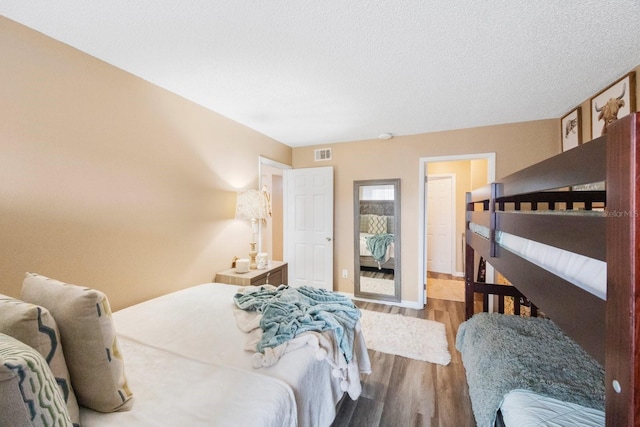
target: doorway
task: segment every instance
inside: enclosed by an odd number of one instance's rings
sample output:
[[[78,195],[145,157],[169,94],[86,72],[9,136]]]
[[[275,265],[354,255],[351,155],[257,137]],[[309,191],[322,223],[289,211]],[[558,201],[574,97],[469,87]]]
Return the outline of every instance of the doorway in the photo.
[[[264,224],[260,225],[258,244],[259,252],[266,252],[268,255],[268,259],[281,261],[284,260],[284,252],[283,247],[284,243],[283,220],[284,199],[283,186],[283,174],[284,170],[291,169],[291,166],[268,159],[264,157],[259,157],[259,188],[265,187],[271,196],[272,213],[271,217],[266,219]]]
[[[309,286],[333,291],[333,214],[334,193],[333,166],[285,170],[284,179],[285,207],[284,212],[284,259],[289,262],[289,284],[293,286]]]
[[[333,167],[309,168],[294,170],[291,166],[260,156],[258,168],[259,174],[259,188],[264,188],[271,194],[272,214],[259,228],[259,250],[267,253],[270,260],[288,261],[288,279],[290,285],[307,285],[332,290],[333,286]]]
[[[473,154],[420,158],[419,217],[419,272],[418,295],[423,304],[427,303],[426,283],[429,270],[429,264],[428,260],[432,258],[435,244],[439,246],[438,250],[452,254],[450,273],[445,275],[452,278],[464,276],[464,259],[465,203],[464,194],[468,191],[495,181],[495,153],[481,153]],[[431,228],[437,227],[434,221],[447,223],[441,219],[430,218],[433,214],[433,208],[430,216],[428,204],[429,198],[429,186],[427,177],[431,176],[454,175],[452,180],[455,208],[451,209],[450,218],[454,222],[453,231],[447,239],[446,243],[438,242],[437,231]],[[431,191],[437,191],[435,186]],[[428,241],[431,234],[431,242]]]
[[[427,271],[437,273],[452,275],[455,271],[455,225],[456,209],[455,205],[456,187],[456,174],[428,174],[427,179],[427,231]]]

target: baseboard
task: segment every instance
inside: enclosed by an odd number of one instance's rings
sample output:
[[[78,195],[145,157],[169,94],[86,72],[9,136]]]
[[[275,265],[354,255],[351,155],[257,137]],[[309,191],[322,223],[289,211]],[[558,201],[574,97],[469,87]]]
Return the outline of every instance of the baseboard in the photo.
[[[367,298],[356,297],[351,293],[341,292],[337,292],[337,293],[349,298],[353,300],[364,302],[371,302],[385,305],[396,306],[404,308],[408,308],[415,309],[419,310],[424,308],[424,305],[416,301],[406,301],[406,300],[398,302],[394,302]]]
[[[456,272],[451,276],[458,277],[464,277],[464,272]]]

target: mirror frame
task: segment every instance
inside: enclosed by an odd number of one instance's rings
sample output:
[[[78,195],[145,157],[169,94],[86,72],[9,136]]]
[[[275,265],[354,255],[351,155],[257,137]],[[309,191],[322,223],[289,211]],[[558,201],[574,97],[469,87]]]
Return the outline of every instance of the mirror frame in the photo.
[[[400,178],[396,179],[386,179],[364,180],[354,181],[353,197],[354,203],[354,210],[353,214],[354,220],[354,292],[355,297],[394,302],[401,302],[401,236],[400,219],[401,207]],[[366,292],[361,291],[360,286],[360,247],[359,243],[360,237],[360,187],[374,185],[394,185],[394,218],[393,222],[394,226],[394,295]]]

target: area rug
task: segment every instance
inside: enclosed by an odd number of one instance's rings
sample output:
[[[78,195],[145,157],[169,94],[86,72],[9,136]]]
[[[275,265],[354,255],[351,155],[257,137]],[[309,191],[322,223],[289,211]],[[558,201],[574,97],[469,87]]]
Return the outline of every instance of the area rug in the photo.
[[[448,365],[451,359],[448,347],[444,323],[395,314],[380,313],[362,309],[361,325],[367,347],[372,350],[418,360],[444,365]]]
[[[380,294],[391,295],[395,295],[395,283],[393,280],[360,276],[360,290],[364,292],[376,293]]]

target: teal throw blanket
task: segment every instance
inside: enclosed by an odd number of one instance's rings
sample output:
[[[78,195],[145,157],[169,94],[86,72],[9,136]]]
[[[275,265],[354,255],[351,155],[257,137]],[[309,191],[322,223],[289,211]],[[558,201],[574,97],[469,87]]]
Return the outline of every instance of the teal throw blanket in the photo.
[[[354,328],[361,315],[360,311],[347,297],[322,289],[305,286],[295,288],[282,285],[275,289],[261,287],[254,292],[242,294],[238,292],[234,297],[234,301],[237,307],[244,310],[254,310],[262,313],[260,325],[264,333],[257,347],[258,352],[263,352],[265,348],[278,346],[304,332],[313,331],[319,332],[328,331],[333,331],[338,347],[348,363],[353,358],[353,348],[355,333]]]
[[[394,241],[394,235],[390,234],[377,234],[370,237],[367,237],[366,240],[367,249],[371,252],[374,259],[379,262],[386,262],[385,256],[387,251],[388,246]]]

